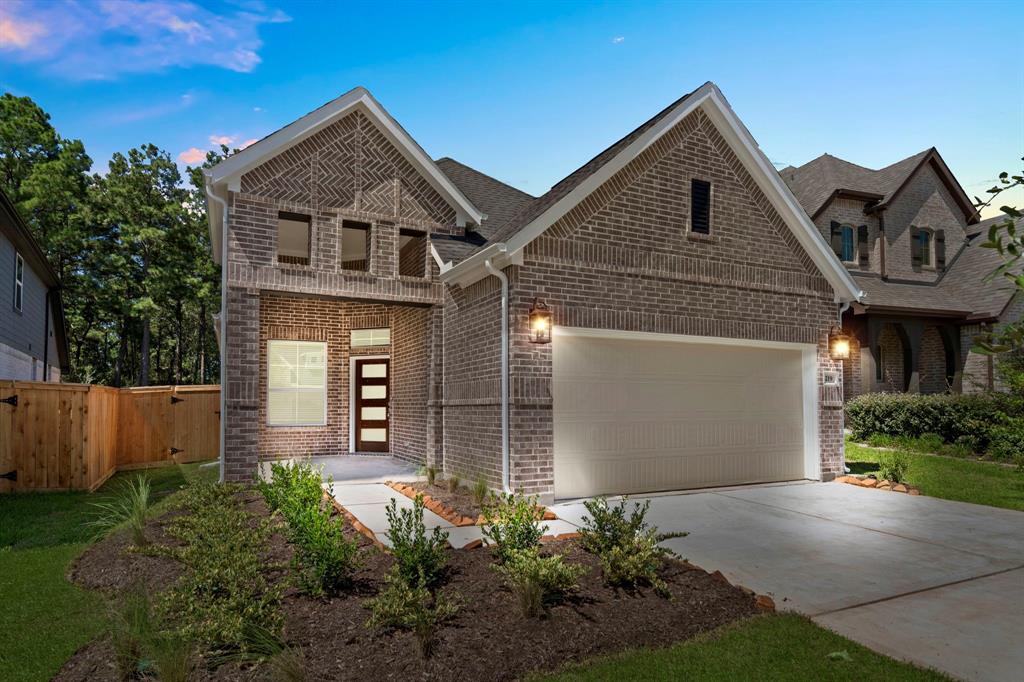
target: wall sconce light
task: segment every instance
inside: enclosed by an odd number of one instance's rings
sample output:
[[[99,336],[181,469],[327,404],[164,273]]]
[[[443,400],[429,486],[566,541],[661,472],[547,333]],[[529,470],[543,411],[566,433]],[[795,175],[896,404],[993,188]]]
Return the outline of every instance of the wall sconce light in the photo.
[[[847,360],[850,358],[850,338],[839,326],[833,326],[829,334],[829,349],[831,359],[836,361]]]
[[[551,341],[552,327],[552,314],[546,303],[536,297],[529,311],[529,339],[531,343],[540,344],[548,343]]]

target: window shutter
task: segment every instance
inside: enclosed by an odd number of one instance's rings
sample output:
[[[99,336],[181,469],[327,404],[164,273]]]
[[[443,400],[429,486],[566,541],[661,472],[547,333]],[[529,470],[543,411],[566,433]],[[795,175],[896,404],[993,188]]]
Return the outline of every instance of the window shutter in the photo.
[[[945,268],[946,260],[946,256],[944,230],[937,230],[934,232],[935,252],[935,258],[936,268],[941,270]]]
[[[869,262],[868,225],[860,225],[857,229],[857,235],[859,262],[860,266],[867,266]]]
[[[911,251],[912,265],[919,266],[922,264],[922,257],[919,231],[917,227],[912,226],[910,235],[911,241]]]
[[[838,258],[842,259],[842,231],[840,223],[832,220],[831,225],[830,240],[831,248]]]

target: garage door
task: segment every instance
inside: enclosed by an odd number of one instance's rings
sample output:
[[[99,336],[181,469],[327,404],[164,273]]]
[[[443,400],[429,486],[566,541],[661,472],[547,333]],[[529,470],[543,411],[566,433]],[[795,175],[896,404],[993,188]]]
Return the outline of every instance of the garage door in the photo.
[[[645,339],[608,338],[571,334],[556,335],[553,344],[554,477],[556,498],[565,498],[799,479],[804,477],[803,349],[771,348]]]

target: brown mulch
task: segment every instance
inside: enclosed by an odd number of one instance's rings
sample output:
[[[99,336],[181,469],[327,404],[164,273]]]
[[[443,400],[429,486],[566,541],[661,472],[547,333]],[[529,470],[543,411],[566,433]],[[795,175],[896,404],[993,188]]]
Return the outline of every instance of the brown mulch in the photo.
[[[674,598],[664,600],[649,589],[630,591],[605,586],[597,560],[571,539],[546,545],[544,551],[565,553],[569,561],[589,567],[575,598],[551,607],[545,619],[524,619],[516,599],[491,568],[493,559],[487,549],[449,551],[449,569],[441,590],[461,605],[455,618],[439,628],[433,656],[424,661],[412,633],[376,631],[365,626],[369,613],[364,603],[379,590],[394,559],[356,534],[363,548],[365,560],[349,593],[332,599],[312,599],[289,587],[281,604],[285,615],[285,639],[303,652],[308,680],[517,680],[539,671],[552,671],[568,663],[629,649],[672,644],[756,613],[755,596],[687,563],[675,560],[667,561],[661,574]],[[131,585],[138,575],[156,589],[166,588],[181,571],[173,560],[125,553],[126,541],[115,536],[90,547],[71,571],[76,583],[110,592]],[[111,645],[102,637],[80,649],[54,679],[69,681],[116,680]],[[195,680],[237,680],[266,679],[261,673],[235,665],[197,672]],[[268,564],[287,562],[291,549],[278,534],[268,546]],[[166,519],[152,521],[153,541],[160,541]],[[268,513],[261,500],[250,498],[249,509],[260,516]]]
[[[419,481],[405,484],[437,500],[443,504],[453,509],[462,516],[476,519],[484,512],[481,505],[477,504],[470,489],[463,487],[457,488],[454,492],[450,492],[444,481],[431,485],[425,481]]]

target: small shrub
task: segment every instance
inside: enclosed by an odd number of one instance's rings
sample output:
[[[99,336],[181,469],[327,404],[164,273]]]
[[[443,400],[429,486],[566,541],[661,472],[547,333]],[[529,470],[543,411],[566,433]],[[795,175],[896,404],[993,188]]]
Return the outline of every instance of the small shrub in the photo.
[[[89,524],[96,529],[96,537],[102,536],[113,529],[123,525],[127,527],[132,544],[138,547],[144,547],[148,542],[145,536],[145,525],[150,507],[150,482],[147,476],[140,475],[125,483],[112,501],[92,504],[98,510],[98,518]]]
[[[945,441],[941,435],[933,433],[926,433],[918,437],[915,444],[915,449],[921,452],[934,453],[940,451]]]
[[[158,635],[154,640],[152,646],[152,662],[160,682],[188,682],[197,668],[197,662],[193,645],[181,637],[171,633]]]
[[[481,529],[483,537],[494,547],[499,562],[504,564],[515,551],[529,550],[538,546],[540,539],[548,527],[541,524],[543,513],[537,504],[537,498],[507,493],[496,497],[495,503],[484,508],[485,521]]]
[[[586,501],[584,505],[589,515],[582,518],[583,526],[580,531],[582,546],[599,557],[606,582],[610,584],[633,587],[641,585],[651,585],[660,596],[669,597],[667,587],[658,575],[665,557],[672,554],[671,550],[660,546],[660,542],[672,538],[686,537],[687,533],[659,533],[657,528],[647,523],[646,514],[650,505],[649,499],[642,505],[636,502],[631,513],[626,515],[626,498],[622,499],[618,505],[610,506],[606,498],[600,497]]]
[[[286,520],[297,511],[320,505],[324,496],[323,481],[320,471],[307,462],[273,462],[271,466],[271,477],[269,481],[257,480],[257,487],[272,510],[280,511]]]
[[[453,493],[457,491],[460,485],[460,479],[458,475],[452,474],[446,479],[447,488],[450,493]]]
[[[473,498],[476,504],[482,507],[485,503],[489,495],[489,488],[486,480],[482,475],[476,479],[473,489]]]
[[[422,657],[427,658],[432,653],[437,626],[452,618],[458,611],[458,603],[440,593],[432,594],[427,585],[426,575],[421,574],[411,583],[403,576],[397,565],[386,578],[386,586],[375,598],[368,600],[367,606],[372,612],[366,626],[402,630],[411,630],[417,639]]]
[[[979,452],[983,449],[981,446],[981,440],[977,435],[965,434],[958,437],[954,443],[955,446],[961,448],[969,454],[973,454]]]
[[[869,435],[866,441],[869,446],[879,448],[884,448],[893,447],[895,443],[895,438],[887,434],[874,433]]]
[[[432,486],[435,485],[437,471],[435,467],[431,466],[427,466],[425,469],[425,474],[428,485]]]
[[[1013,462],[1024,452],[1024,418],[1010,420],[1006,425],[997,427],[992,430],[988,453],[991,458],[998,461]]]
[[[899,450],[896,450],[885,454],[880,458],[878,475],[880,479],[889,481],[893,483],[906,483],[908,474],[911,468],[912,458],[910,454]]]
[[[270,678],[282,682],[304,682],[307,678],[305,658],[301,648],[288,645],[272,632],[259,627],[249,626],[244,633],[245,644],[244,651],[239,655],[229,657],[223,662],[255,662],[271,673]]]
[[[502,575],[509,586],[517,596],[524,616],[529,617],[538,617],[544,613],[546,605],[560,600],[577,589],[579,578],[587,571],[586,567],[565,562],[562,555],[541,556],[537,547],[523,550],[512,550],[503,564],[496,564],[492,568]]]
[[[288,533],[295,546],[292,566],[301,588],[309,594],[316,596],[336,594],[351,584],[352,576],[362,563],[357,541],[346,539],[344,532],[344,520],[338,516],[332,516],[330,509],[321,509],[317,505],[293,512]]]
[[[441,577],[447,562],[447,533],[436,526],[428,537],[423,519],[424,504],[422,495],[417,495],[412,509],[398,509],[396,501],[392,499],[386,509],[389,526],[388,532],[399,573],[404,580],[410,584],[422,579],[430,587]]]

